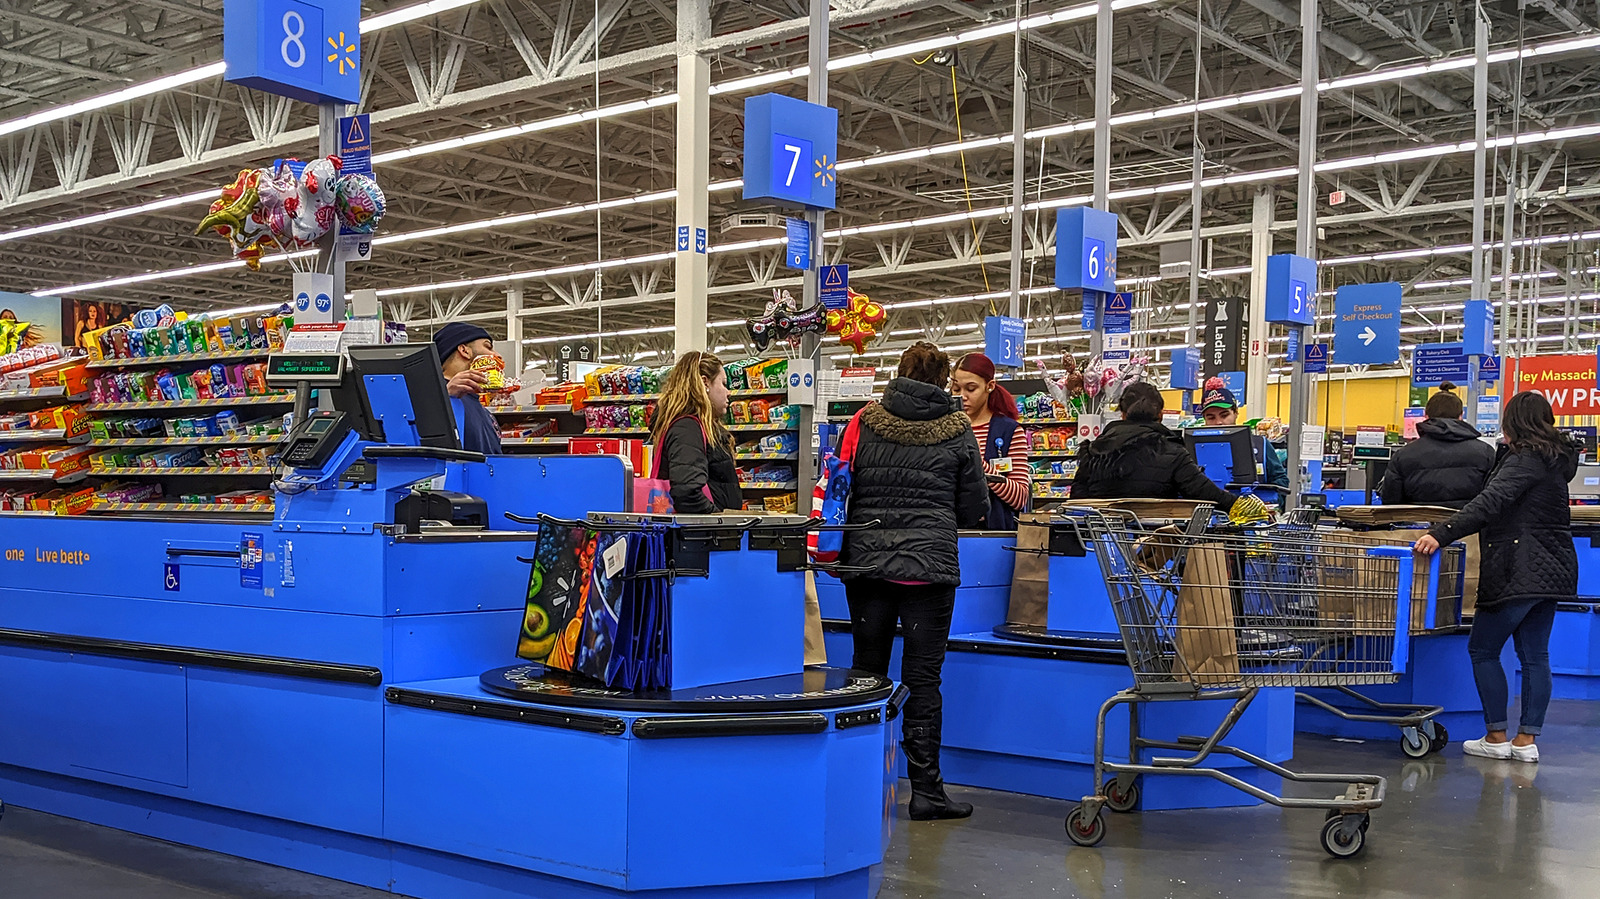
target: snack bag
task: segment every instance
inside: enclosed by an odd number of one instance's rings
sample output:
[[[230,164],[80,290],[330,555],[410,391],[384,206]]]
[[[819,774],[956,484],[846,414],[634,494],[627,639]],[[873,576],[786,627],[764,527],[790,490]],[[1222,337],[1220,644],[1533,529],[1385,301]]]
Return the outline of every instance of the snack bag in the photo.
[[[506,383],[504,374],[505,366],[504,359],[497,354],[491,353],[475,357],[468,367],[472,370],[484,372],[486,377],[485,390],[497,392],[505,389]]]

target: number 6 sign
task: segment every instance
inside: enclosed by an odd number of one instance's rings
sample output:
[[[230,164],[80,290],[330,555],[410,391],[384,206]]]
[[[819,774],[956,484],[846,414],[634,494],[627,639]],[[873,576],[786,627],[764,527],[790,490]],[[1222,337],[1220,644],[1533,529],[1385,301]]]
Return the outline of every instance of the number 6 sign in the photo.
[[[311,103],[337,102],[354,103],[360,99],[360,0],[224,0],[224,57],[227,81]]]

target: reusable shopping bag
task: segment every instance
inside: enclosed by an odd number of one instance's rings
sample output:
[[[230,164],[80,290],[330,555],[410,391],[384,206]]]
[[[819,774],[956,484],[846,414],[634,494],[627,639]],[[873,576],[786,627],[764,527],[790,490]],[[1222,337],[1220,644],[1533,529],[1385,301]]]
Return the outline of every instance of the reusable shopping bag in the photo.
[[[671,485],[669,480],[661,477],[660,469],[664,446],[657,446],[652,453],[651,475],[647,478],[635,478],[633,482],[632,512],[663,515],[673,514],[675,510],[671,494]],[[702,488],[703,495],[709,500],[714,500],[708,484]],[[702,448],[704,449],[703,435],[702,431]]]
[[[852,464],[859,437],[859,412],[848,424],[843,434],[838,452],[823,459],[821,476],[813,491],[813,507],[825,525],[844,525],[848,517],[848,502],[853,481]],[[812,531],[807,534],[808,552],[813,560],[825,563],[836,562],[842,553],[844,534],[840,531]]]
[[[523,624],[520,632],[517,651],[518,657],[563,669],[570,668],[571,650],[576,644],[577,631],[571,631],[570,645],[563,647],[573,621],[579,618],[592,571],[594,536],[587,528],[567,526],[542,522],[537,533],[534,560],[531,566]]]
[[[591,583],[583,613],[573,671],[601,682],[605,681],[610,662],[615,653],[618,630],[617,608],[626,582],[626,566],[612,573],[608,573],[607,553],[620,542],[624,553],[627,548],[627,533],[600,531],[595,538],[595,551]]]

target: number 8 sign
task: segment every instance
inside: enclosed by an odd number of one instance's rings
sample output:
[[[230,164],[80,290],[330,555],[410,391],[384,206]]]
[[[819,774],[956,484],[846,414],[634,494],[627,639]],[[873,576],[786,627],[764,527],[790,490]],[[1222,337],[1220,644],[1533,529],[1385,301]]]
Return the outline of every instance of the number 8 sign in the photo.
[[[311,103],[337,102],[354,103],[360,99],[360,0],[224,0],[224,56],[227,81]]]

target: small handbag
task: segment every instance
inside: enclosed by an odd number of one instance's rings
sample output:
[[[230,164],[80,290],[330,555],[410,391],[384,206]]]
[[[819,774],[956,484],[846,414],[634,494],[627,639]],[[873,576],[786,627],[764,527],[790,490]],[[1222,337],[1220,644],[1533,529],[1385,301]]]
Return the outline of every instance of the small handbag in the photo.
[[[822,474],[813,491],[813,508],[825,525],[844,525],[848,517],[848,502],[853,483],[852,464],[859,437],[859,417],[851,419],[844,432],[838,452],[823,458]],[[826,563],[836,562],[842,553],[844,536],[842,530],[810,531],[807,536],[808,552],[814,561]]]
[[[661,515],[674,514],[675,510],[672,498],[670,481],[661,477],[660,470],[663,446],[657,446],[652,454],[651,476],[647,478],[635,478],[633,482],[632,512]],[[707,499],[714,501],[709,485],[702,488],[702,492]],[[702,432],[703,451],[705,446]]]

